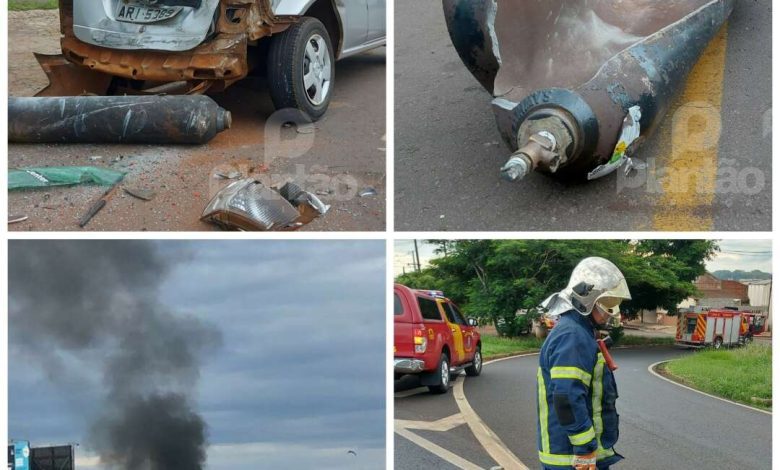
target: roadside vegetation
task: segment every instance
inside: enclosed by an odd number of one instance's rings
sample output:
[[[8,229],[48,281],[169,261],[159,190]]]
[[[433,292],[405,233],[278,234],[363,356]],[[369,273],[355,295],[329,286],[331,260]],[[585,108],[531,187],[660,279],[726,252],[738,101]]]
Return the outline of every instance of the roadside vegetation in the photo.
[[[686,385],[708,393],[759,408],[771,410],[772,406],[772,355],[771,346],[753,343],[743,348],[724,350],[702,350],[683,358],[673,360],[663,365],[660,371],[665,375]]]
[[[9,10],[14,11],[19,11],[41,9],[53,9],[58,7],[58,0],[9,0]]]
[[[538,307],[545,298],[567,286],[572,270],[582,259],[593,256],[601,256],[615,263],[625,276],[633,300],[621,303],[621,312],[628,318],[636,318],[640,311],[662,308],[673,313],[681,301],[697,294],[693,281],[706,271],[705,264],[719,249],[717,242],[705,240],[498,240],[427,240],[437,247],[435,251],[437,255],[426,268],[405,273],[397,277],[395,281],[412,288],[440,290],[457,304],[466,316],[477,319],[481,325],[494,325],[501,336],[519,337],[529,330],[533,320],[542,313]]]
[[[543,341],[533,336],[519,337],[514,338],[506,337],[500,337],[493,335],[488,335],[482,334],[482,353],[484,361],[519,354],[538,351],[541,347]]]
[[[538,339],[534,336],[508,337],[501,337],[494,335],[482,333],[482,352],[484,360],[490,360],[524,353],[535,352],[541,349],[544,339]],[[656,337],[644,337],[625,335],[620,338],[618,345],[625,346],[674,345],[674,338]]]

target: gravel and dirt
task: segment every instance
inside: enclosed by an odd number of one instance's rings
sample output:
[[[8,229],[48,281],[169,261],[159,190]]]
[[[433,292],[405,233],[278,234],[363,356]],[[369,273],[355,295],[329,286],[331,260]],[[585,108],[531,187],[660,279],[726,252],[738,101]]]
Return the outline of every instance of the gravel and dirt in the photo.
[[[315,124],[314,134],[291,127],[275,128],[267,123],[274,110],[263,80],[250,78],[212,97],[233,114],[233,127],[203,146],[86,145],[31,145],[9,144],[9,168],[74,165],[107,167],[127,172],[122,187],[154,191],[155,195],[151,201],[136,199],[119,188],[113,192],[106,206],[87,226],[85,230],[114,231],[200,231],[217,229],[198,219],[214,193],[229,182],[214,175],[234,171],[274,183],[294,179],[332,206],[329,213],[301,229],[311,231],[380,231],[385,229],[385,49],[381,48],[337,63],[334,95],[327,115]],[[57,10],[35,10],[23,12],[9,12],[9,96],[31,96],[49,83],[33,56],[33,52],[54,54],[59,52],[59,22]],[[14,191],[9,194],[9,215],[27,215],[28,221],[11,225],[8,229],[21,231],[78,230],[78,221],[107,188],[82,185],[73,187]],[[298,157],[288,159],[288,150],[302,146],[310,147]],[[360,198],[357,193],[372,187],[379,194]],[[268,132],[281,138],[265,139]]]

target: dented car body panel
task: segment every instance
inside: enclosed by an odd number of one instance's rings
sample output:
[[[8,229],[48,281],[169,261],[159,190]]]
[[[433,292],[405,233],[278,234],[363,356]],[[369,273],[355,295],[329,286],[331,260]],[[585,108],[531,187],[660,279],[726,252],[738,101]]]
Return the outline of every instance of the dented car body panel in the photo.
[[[494,97],[493,108],[501,134],[512,150],[522,150],[534,134],[550,130],[547,152],[542,158],[532,154],[528,166],[570,179],[580,179],[613,156],[624,121],[633,107],[641,108],[641,135],[634,147],[655,130],[706,47],[722,28],[734,7],[735,0],[590,0],[579,2],[564,0],[444,0],[444,10],[453,43],[466,67]],[[562,134],[533,124],[545,121],[562,123],[567,132],[564,148],[555,148]],[[535,153],[544,154],[545,148],[537,148]]]
[[[174,16],[164,20],[153,22],[137,22],[121,21],[117,19],[120,13],[128,12],[133,13],[137,7],[131,6],[124,0],[73,0],[73,32],[76,38],[85,43],[115,49],[149,49],[169,51],[186,51],[194,48],[204,41],[210,30],[220,0],[205,0],[190,4],[199,6],[181,6],[181,2],[164,0],[154,3],[158,11],[170,11]]]
[[[101,82],[99,74],[148,84],[185,83],[184,93],[199,93],[224,89],[249,74],[253,59],[250,48],[262,39],[284,31],[301,19],[314,2],[299,2],[280,0],[60,0],[61,42],[62,54],[69,64],[63,65],[51,60],[44,70],[56,67],[86,70],[96,75],[94,82]],[[384,38],[366,46],[367,19],[366,0],[352,2],[332,1],[338,22],[332,38],[341,53],[343,44],[350,44],[353,50],[364,50],[384,44]],[[143,13],[164,9],[174,9],[176,13],[161,20],[141,23],[116,19],[127,5],[144,6]],[[352,15],[358,13],[357,22],[363,23],[359,38],[354,40],[354,32],[342,29],[343,15]],[[79,84],[58,83],[41,92],[50,96],[75,91]],[[67,75],[67,71],[54,71],[49,77]],[[102,94],[106,91],[82,90]],[[129,89],[123,92],[142,91]]]

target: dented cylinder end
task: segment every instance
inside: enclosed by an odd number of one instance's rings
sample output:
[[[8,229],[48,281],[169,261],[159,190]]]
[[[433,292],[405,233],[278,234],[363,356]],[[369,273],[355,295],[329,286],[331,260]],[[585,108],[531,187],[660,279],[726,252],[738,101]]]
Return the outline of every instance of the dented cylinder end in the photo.
[[[598,122],[591,108],[580,95],[569,90],[559,89],[538,90],[518,104],[499,97],[493,101],[493,107],[498,126],[504,139],[510,147],[518,153],[523,152],[534,160],[533,169],[550,174],[567,175],[575,169],[590,165],[589,156],[592,155],[599,138]],[[556,145],[552,155],[548,153],[535,151],[534,141],[538,142],[545,133],[552,136]]]
[[[231,128],[232,126],[232,114],[230,111],[220,107],[217,111],[216,122],[216,132],[218,133]]]

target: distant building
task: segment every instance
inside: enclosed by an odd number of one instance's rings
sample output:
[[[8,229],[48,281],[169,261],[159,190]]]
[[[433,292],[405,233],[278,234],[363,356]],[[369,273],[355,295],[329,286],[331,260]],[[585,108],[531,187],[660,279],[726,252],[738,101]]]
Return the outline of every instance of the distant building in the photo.
[[[695,297],[698,305],[709,304],[714,307],[719,306],[732,306],[749,305],[748,286],[738,281],[726,280],[722,280],[709,273],[704,273],[693,282],[700,294]],[[725,302],[725,305],[713,305],[717,302]]]
[[[758,313],[768,313],[767,322],[768,330],[771,330],[772,319],[771,310],[771,280],[743,280],[739,281],[727,280],[722,280],[709,273],[705,273],[697,278],[693,283],[699,292],[697,296],[686,299],[677,305],[677,309],[685,309],[693,307],[707,307],[711,308],[738,307],[743,311],[750,311]],[[647,324],[653,324],[669,326],[676,325],[677,317],[669,317],[666,310],[658,308],[639,312],[639,322]]]

